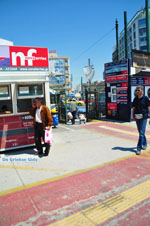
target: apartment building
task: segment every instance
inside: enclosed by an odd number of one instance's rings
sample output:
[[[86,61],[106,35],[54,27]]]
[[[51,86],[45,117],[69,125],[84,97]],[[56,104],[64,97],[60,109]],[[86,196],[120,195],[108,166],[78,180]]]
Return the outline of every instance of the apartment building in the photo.
[[[147,50],[146,33],[146,10],[144,9],[142,9],[138,11],[128,23],[127,25],[128,49],[128,58],[131,58],[131,53],[132,49],[140,50],[145,51]],[[123,29],[119,37],[119,60],[121,60],[125,59],[125,34],[124,29]],[[113,61],[115,61],[116,57],[116,50],[114,50],[112,54]],[[149,14],[150,12],[150,7],[149,9]]]
[[[70,61],[68,56],[57,56],[57,54],[56,50],[53,50],[49,51],[49,69],[50,75],[49,79],[50,83],[50,88],[58,92],[58,93],[61,91],[68,91],[68,94],[72,89],[72,83],[70,71]]]

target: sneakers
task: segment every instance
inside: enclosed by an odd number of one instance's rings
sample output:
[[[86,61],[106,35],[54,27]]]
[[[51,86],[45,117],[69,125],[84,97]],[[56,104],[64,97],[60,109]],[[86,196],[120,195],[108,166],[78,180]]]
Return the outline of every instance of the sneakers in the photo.
[[[141,154],[141,150],[137,150],[136,155],[140,155]]]
[[[147,145],[143,145],[142,148],[144,150],[148,149],[147,148]]]

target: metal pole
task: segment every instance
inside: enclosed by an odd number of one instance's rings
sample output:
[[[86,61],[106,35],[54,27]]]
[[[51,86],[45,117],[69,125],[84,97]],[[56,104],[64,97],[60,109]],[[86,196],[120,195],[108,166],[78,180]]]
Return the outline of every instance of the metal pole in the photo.
[[[124,26],[125,40],[125,58],[128,59],[128,42],[127,29],[127,13],[128,12],[124,11]]]
[[[86,117],[88,123],[88,95],[87,86],[85,90],[86,106]]]
[[[81,76],[81,97],[83,101],[83,80]]]
[[[150,50],[150,36],[149,29],[150,31],[149,26],[149,21],[150,17],[149,19],[149,13],[148,0],[146,0],[145,5],[146,3],[146,34],[147,48],[148,53]]]
[[[116,59],[118,62],[119,58],[119,48],[118,35],[118,20],[116,18],[116,54],[117,54]]]

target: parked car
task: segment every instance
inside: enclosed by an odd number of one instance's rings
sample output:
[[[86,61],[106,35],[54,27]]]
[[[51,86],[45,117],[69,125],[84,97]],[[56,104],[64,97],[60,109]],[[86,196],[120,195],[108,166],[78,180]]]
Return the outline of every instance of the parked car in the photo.
[[[76,104],[79,106],[81,106],[85,105],[84,101],[80,100],[76,100]],[[67,102],[68,105],[70,103],[70,99],[68,99]]]

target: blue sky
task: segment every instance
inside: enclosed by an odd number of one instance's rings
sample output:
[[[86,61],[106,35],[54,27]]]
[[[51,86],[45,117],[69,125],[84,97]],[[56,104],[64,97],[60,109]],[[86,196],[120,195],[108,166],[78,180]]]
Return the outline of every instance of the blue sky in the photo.
[[[119,34],[124,27],[124,11],[127,11],[127,20],[130,20],[138,10],[145,7],[145,0],[126,0],[122,1],[118,0],[109,0],[105,1],[101,0],[26,0],[0,0],[0,38],[13,41],[16,46],[46,47],[50,50],[57,50],[57,54],[60,56],[70,56],[70,70],[73,77],[73,87],[80,83],[82,76],[85,83],[87,80],[83,72],[83,67],[87,66],[89,57],[95,69],[95,74],[92,81],[100,81],[103,77],[104,63],[111,62],[112,60],[112,52],[116,42],[115,35],[115,22],[118,18],[119,26]]]

